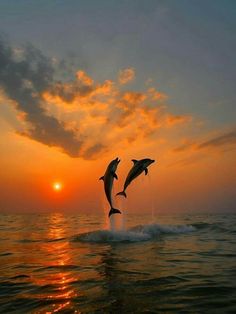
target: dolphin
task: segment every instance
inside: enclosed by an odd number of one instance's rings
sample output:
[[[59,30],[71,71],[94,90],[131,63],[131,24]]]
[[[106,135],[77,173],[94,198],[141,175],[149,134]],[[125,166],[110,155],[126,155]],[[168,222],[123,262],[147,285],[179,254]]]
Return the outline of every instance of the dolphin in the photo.
[[[123,191],[120,192],[115,195],[121,195],[127,197],[126,192],[125,192],[127,188],[133,180],[139,176],[144,170],[146,176],[148,174],[148,170],[147,167],[151,164],[155,162],[156,161],[148,158],[145,159],[139,160],[132,159],[133,163],[134,163],[127,176],[125,181]]]
[[[120,161],[118,157],[117,158],[111,161],[108,166],[104,175],[105,176],[100,177],[99,180],[103,180],[104,182],[104,188],[106,196],[111,208],[109,212],[109,218],[112,214],[119,213],[121,214],[120,210],[114,208],[112,202],[112,196],[111,196],[113,185],[114,178],[118,179],[118,178],[115,172]]]

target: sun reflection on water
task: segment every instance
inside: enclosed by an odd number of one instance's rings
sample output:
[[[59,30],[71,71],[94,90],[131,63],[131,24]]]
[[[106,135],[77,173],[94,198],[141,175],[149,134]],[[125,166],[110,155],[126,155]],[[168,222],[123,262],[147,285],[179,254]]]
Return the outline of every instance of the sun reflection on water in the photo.
[[[54,301],[49,307],[47,304],[47,311],[43,310],[36,313],[55,313],[64,310],[70,310],[72,306],[71,301],[72,299],[79,295],[70,284],[78,280],[69,269],[73,266],[71,260],[70,251],[71,249],[69,241],[65,241],[65,231],[66,221],[63,214],[51,214],[49,221],[49,225],[47,237],[50,241],[42,244],[41,249],[47,258],[42,262],[43,266],[42,273],[35,278],[35,283],[41,286],[45,292],[42,292],[39,296],[42,300],[49,301]],[[73,310],[73,314],[78,312]],[[63,238],[63,242],[59,241]]]

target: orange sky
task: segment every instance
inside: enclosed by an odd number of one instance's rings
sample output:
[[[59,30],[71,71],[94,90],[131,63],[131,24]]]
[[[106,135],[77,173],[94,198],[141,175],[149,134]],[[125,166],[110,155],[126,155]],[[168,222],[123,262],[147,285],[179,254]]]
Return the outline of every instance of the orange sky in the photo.
[[[77,157],[71,156],[69,151],[63,152],[64,148],[46,145],[32,138],[31,134],[20,135],[24,132],[29,132],[28,122],[20,115],[14,103],[3,92],[1,98],[1,166],[1,210],[5,212],[49,212],[53,211],[74,212],[102,212],[104,206],[103,185],[97,180],[103,174],[109,161],[117,156],[122,159],[117,172],[119,179],[115,184],[115,191],[120,190],[129,169],[132,165],[131,159],[154,158],[157,162],[150,166],[149,177],[141,176],[127,190],[129,200],[124,203],[128,211],[137,213],[150,212],[154,209],[156,213],[175,212],[183,211],[187,212],[231,210],[234,200],[233,195],[236,181],[235,148],[227,139],[230,135],[230,130],[225,130],[219,134],[214,132],[201,136],[195,136],[194,132],[200,128],[206,128],[204,121],[193,116],[172,114],[168,108],[168,96],[149,87],[142,91],[122,91],[123,86],[135,78],[134,68],[121,72],[117,82],[96,83],[84,71],[77,72],[77,78],[65,87],[74,94],[70,100],[62,99],[54,87],[42,93],[47,114],[57,116],[66,123],[73,122],[71,127],[74,131],[82,125],[80,132],[87,138]],[[64,185],[60,192],[55,192],[52,186],[54,182],[60,182]],[[105,147],[88,153],[89,149],[98,143]],[[87,86],[91,87],[90,92],[81,95],[81,90]],[[82,83],[77,89],[78,76]],[[115,112],[115,108],[123,108],[121,112]],[[84,111],[83,119],[78,116]],[[159,95],[153,97],[153,92]],[[97,114],[90,114],[92,110]]]
[[[2,49],[6,52],[6,64],[12,64],[1,75],[3,76],[0,94],[1,179],[0,184],[1,191],[0,210],[4,212],[49,212],[53,211],[74,212],[102,212],[104,205],[103,185],[97,179],[103,175],[108,163],[117,156],[122,160],[117,171],[119,179],[115,184],[115,192],[121,189],[127,173],[132,165],[131,159],[151,158],[157,160],[150,168],[150,177],[141,176],[127,190],[129,198],[125,205],[127,211],[139,213],[154,211],[158,213],[172,212],[233,211],[235,202],[235,194],[234,190],[236,181],[235,146],[236,130],[234,125],[229,124],[219,128],[212,128],[210,121],[189,111],[178,110],[178,104],[173,107],[174,99],[170,99],[168,94],[163,92],[147,77],[139,88],[134,82],[139,79],[136,69],[132,67],[120,69],[115,78],[98,81],[81,69],[74,69],[74,75],[71,79],[63,80],[53,79],[51,61],[40,55],[38,51],[16,50],[4,43]],[[52,186],[54,182],[62,182],[63,188],[59,191],[55,191]],[[22,59],[25,63],[26,70],[21,65]]]

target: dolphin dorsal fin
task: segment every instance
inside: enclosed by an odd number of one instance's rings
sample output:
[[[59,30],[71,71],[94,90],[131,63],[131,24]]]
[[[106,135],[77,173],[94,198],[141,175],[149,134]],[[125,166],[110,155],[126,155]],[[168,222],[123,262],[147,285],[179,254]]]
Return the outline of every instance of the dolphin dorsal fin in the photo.
[[[135,165],[138,161],[139,160],[132,159],[132,160]]]

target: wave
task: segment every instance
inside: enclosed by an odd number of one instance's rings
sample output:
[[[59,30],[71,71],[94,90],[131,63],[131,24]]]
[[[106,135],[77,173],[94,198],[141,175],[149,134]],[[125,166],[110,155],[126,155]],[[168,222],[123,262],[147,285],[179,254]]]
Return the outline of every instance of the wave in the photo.
[[[212,225],[210,223],[202,222],[198,222],[191,225],[198,229],[205,229],[210,227]]]
[[[14,253],[10,252],[2,252],[4,253],[0,253],[0,257],[9,256],[7,255],[11,255]]]
[[[46,272],[53,271],[61,271],[74,270],[78,270],[82,269],[79,267],[81,266],[70,264],[66,265],[51,265],[44,267],[40,267],[34,270],[34,272],[43,272],[48,271]]]
[[[51,238],[35,239],[21,239],[16,241],[16,242],[21,243],[30,243],[45,242],[56,242],[63,241],[67,238],[63,237],[61,238],[57,238],[51,239]]]
[[[210,231],[223,232],[225,232],[234,233],[236,230],[232,230],[232,227],[230,226],[226,226],[221,224],[223,223],[210,223],[202,222],[198,222],[193,224],[192,225],[192,226],[199,230],[204,230],[206,229]]]
[[[139,225],[132,228],[131,229],[132,231],[136,231],[146,233],[152,236],[158,235],[161,234],[178,234],[192,232],[196,230],[196,229],[194,226],[190,225],[166,225],[152,224],[149,224],[145,225]]]
[[[180,234],[185,233],[192,232],[196,230],[194,226],[188,225],[176,225],[178,226],[171,225],[167,225],[150,224],[146,225],[139,225],[131,228],[127,230],[114,231],[110,230],[98,230],[90,232],[77,235],[73,237],[72,242],[92,242],[96,243],[117,242],[138,242],[147,241],[153,239],[159,235],[164,234]]]
[[[130,231],[120,231],[100,230],[82,234],[74,237],[73,241],[78,242],[76,241],[83,242],[93,242],[97,243],[102,242],[100,243],[107,242],[135,242],[146,241],[150,239],[150,237],[148,234],[144,234]]]

